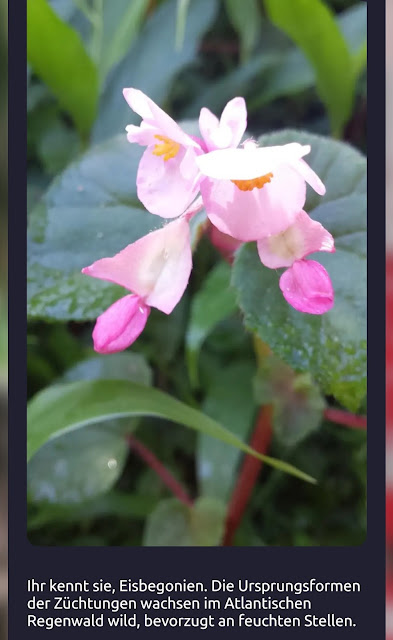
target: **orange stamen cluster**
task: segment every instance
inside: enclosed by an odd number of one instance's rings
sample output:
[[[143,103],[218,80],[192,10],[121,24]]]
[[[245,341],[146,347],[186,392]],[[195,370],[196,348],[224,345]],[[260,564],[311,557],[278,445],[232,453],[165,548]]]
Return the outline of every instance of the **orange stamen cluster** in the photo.
[[[155,138],[161,141],[161,143],[154,146],[153,155],[159,156],[163,156],[164,161],[167,161],[172,158],[176,156],[180,149],[180,144],[163,135],[154,135]]]
[[[261,189],[265,184],[269,183],[273,177],[273,173],[268,173],[268,174],[249,180],[231,180],[240,190],[245,191],[250,191],[255,188]]]

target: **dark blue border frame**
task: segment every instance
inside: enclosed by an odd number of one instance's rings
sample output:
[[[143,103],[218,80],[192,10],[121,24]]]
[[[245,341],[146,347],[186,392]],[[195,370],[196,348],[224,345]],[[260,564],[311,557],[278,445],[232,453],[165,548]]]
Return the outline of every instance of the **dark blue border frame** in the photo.
[[[164,550],[151,548],[51,548],[31,546],[26,537],[26,473],[25,469],[26,415],[26,163],[26,70],[26,3],[13,0],[9,3],[9,302],[9,639],[25,637],[26,583],[28,578],[61,580],[139,578],[147,580],[209,580],[213,578],[263,580],[301,581],[314,577],[320,581],[358,581],[362,583],[362,593],[345,598],[339,606],[337,596],[326,596],[316,601],[313,613],[334,611],[339,615],[353,615],[358,627],[334,630],[342,636],[385,638],[385,388],[384,380],[385,326],[385,218],[385,86],[383,81],[385,66],[385,2],[374,0],[370,8],[368,22],[369,48],[368,62],[369,74],[369,134],[368,138],[369,214],[368,246],[369,250],[369,362],[368,499],[368,532],[366,542],[358,547],[304,548],[169,548]],[[303,629],[268,629],[276,638],[304,637]],[[142,636],[184,634],[184,630],[158,629],[138,633]],[[72,630],[76,638],[96,637],[100,629]],[[69,628],[50,631],[51,637],[69,637]],[[29,638],[42,638],[42,631],[29,630]],[[325,633],[325,629],[312,629],[310,634]],[[259,629],[247,629],[248,635],[260,633]],[[117,635],[131,632],[128,628],[119,629]],[[203,632],[212,637],[215,630]]]

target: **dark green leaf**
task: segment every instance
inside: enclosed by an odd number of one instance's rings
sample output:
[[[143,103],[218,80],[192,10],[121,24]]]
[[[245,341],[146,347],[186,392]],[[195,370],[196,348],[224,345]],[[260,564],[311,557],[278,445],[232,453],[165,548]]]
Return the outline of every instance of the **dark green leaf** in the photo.
[[[193,385],[197,387],[198,381],[198,371],[197,369],[199,352],[204,341],[211,331],[224,319],[235,312],[236,308],[236,302],[235,293],[230,284],[230,278],[231,268],[226,262],[220,262],[209,274],[204,283],[202,288],[193,298],[191,309],[191,315],[186,337],[187,360],[190,378]]]
[[[212,418],[225,425],[236,435],[243,440],[247,440],[249,435],[256,407],[253,395],[253,387],[252,383],[255,372],[255,365],[249,361],[242,361],[232,363],[218,372],[206,395],[203,405],[203,411]],[[205,495],[227,500],[235,478],[235,473],[240,457],[240,452],[233,448],[206,435],[200,434],[198,438],[197,459],[197,470],[200,492]]]
[[[162,220],[142,209],[136,195],[136,173],[141,153],[140,147],[128,143],[124,135],[94,148],[73,164],[52,184],[43,199],[31,214],[29,228],[28,273],[28,312],[30,318],[45,318],[55,320],[93,320],[124,293],[124,289],[80,274],[82,268],[103,257],[113,255],[131,243],[162,224]]]
[[[79,503],[84,500],[105,492],[112,487],[123,470],[128,450],[124,435],[131,432],[137,426],[129,421],[108,421],[101,425],[87,425],[83,428],[69,433],[64,433],[57,438],[47,441],[31,459],[28,465],[27,481],[30,495],[36,501],[45,500],[61,504]]]
[[[141,118],[133,113],[124,99],[122,92],[124,87],[134,87],[143,91],[158,104],[163,107],[175,76],[183,67],[194,60],[201,37],[210,25],[216,12],[217,4],[215,0],[191,0],[186,25],[184,45],[180,51],[176,50],[175,40],[177,0],[166,0],[153,14],[148,20],[131,49],[120,64],[115,67],[108,77],[108,81],[100,101],[98,118],[94,128],[94,139],[98,141],[124,131],[127,124],[139,124]]]
[[[152,371],[143,355],[137,353],[125,352],[123,353],[109,354],[101,356],[97,355],[82,361],[67,371],[63,378],[67,382],[73,382],[79,380],[118,379],[127,380],[148,386],[152,385]]]
[[[27,55],[29,63],[34,71],[48,86],[58,99],[61,106],[69,112],[81,134],[87,135],[95,119],[98,95],[98,78],[96,68],[86,52],[78,34],[58,16],[45,0],[28,0],[27,7]]]
[[[254,56],[243,65],[238,67],[211,83],[198,94],[191,104],[186,105],[182,114],[186,117],[195,117],[205,105],[219,117],[227,102],[237,95],[240,95],[246,98],[253,95],[255,91],[255,86],[265,74],[279,66],[283,58],[283,54],[278,51],[271,53],[265,53]],[[312,84],[313,75],[311,70],[311,81]],[[246,106],[250,107],[251,102]]]
[[[238,301],[245,315],[246,325],[258,334],[263,341],[269,344],[274,353],[297,371],[310,372],[325,394],[335,396],[337,400],[350,410],[356,411],[364,399],[366,391],[366,161],[362,155],[346,144],[303,132],[284,131],[263,137],[260,142],[265,145],[282,144],[293,141],[311,145],[312,151],[306,160],[326,184],[327,192],[322,199],[309,189],[305,210],[332,232],[335,239],[336,252],[328,255],[321,253],[314,257],[325,266],[329,273],[335,290],[335,304],[332,310],[320,316],[299,313],[285,302],[278,285],[279,276],[276,271],[268,269],[260,263],[255,246],[249,243],[239,250],[233,270],[233,283],[238,293]]]
[[[31,497],[36,501],[45,500],[59,504],[80,503],[110,489],[122,473],[128,450],[124,435],[133,432],[139,423],[138,417],[125,420],[109,420],[99,425],[87,424],[81,429],[70,431],[48,441],[37,451],[28,464],[28,486]],[[97,356],[81,362],[68,371],[63,378],[68,381],[115,379],[129,380],[147,386],[151,384],[152,373],[143,355],[131,353],[121,353],[104,356]]]
[[[226,511],[225,505],[221,501],[211,498],[199,498],[191,508],[174,499],[163,500],[150,515],[147,521],[144,536],[143,546],[219,546],[223,537]]]
[[[241,51],[241,59],[244,63],[250,55],[257,41],[261,25],[261,14],[258,0],[243,0],[240,2],[237,0],[226,0],[225,5],[228,16],[233,26],[238,33],[240,39]]]

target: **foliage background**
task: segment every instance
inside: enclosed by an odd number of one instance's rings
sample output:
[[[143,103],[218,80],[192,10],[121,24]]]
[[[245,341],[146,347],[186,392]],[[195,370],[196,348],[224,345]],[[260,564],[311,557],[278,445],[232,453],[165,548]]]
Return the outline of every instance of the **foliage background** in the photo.
[[[141,152],[124,141],[124,125],[137,121],[120,93],[125,85],[140,88],[191,131],[203,105],[219,115],[228,100],[238,94],[247,98],[249,132],[258,137],[276,130],[295,129],[329,137],[340,137],[365,154],[366,76],[366,4],[350,0],[323,2],[292,0],[306,14],[303,23],[317,33],[317,16],[307,13],[312,5],[322,6],[321,28],[328,36],[327,50],[309,36],[310,29],[299,35],[284,10],[277,17],[269,0],[157,0],[93,0],[28,0],[28,210],[30,231],[29,278],[28,386],[30,399],[57,382],[92,381],[91,393],[97,395],[102,379],[120,378],[161,389],[214,419],[248,442],[261,404],[272,401],[272,391],[260,371],[255,384],[257,366],[252,335],[244,330],[242,314],[236,311],[227,266],[205,236],[198,242],[190,285],[181,303],[168,318],[153,310],[145,332],[125,355],[96,358],[91,345],[92,320],[119,295],[119,290],[74,274],[76,268],[123,248],[125,228],[128,243],[149,231],[154,223],[135,198],[135,172]],[[92,420],[84,429],[48,441],[35,453],[28,465],[28,535],[33,544],[50,545],[219,544],[241,457],[238,450],[164,420],[132,418],[107,422],[104,430]],[[303,469],[318,480],[316,487],[264,465],[233,543],[239,545],[360,545],[365,536],[366,433],[331,423],[312,403],[310,391],[304,412],[280,396],[281,415],[268,453]],[[161,480],[127,443],[124,434],[137,429],[138,440],[150,449],[197,501],[192,511],[175,501]],[[363,396],[350,407],[356,386],[348,373],[349,391],[340,399],[345,407],[363,413],[367,407]],[[348,354],[349,367],[360,358],[357,347]],[[324,400],[329,404],[338,404],[333,390]],[[54,427],[58,416],[55,411],[47,414]],[[281,326],[273,318],[273,330],[278,336]],[[240,259],[253,261],[246,248]],[[351,155],[350,169],[357,157]]]

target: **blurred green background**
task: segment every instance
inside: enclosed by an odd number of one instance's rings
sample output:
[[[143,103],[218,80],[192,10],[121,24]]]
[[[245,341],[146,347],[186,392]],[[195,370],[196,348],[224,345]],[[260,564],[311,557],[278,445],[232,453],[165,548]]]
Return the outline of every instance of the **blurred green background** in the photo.
[[[109,146],[112,136],[124,136],[125,125],[139,122],[122,97],[122,88],[132,86],[141,89],[190,131],[203,105],[219,115],[228,100],[240,94],[247,99],[249,132],[254,136],[289,127],[344,140],[364,153],[366,148],[366,4],[355,0],[278,0],[50,0],[28,0],[28,64],[27,68],[28,144],[28,212],[35,243],[41,243],[49,209],[71,204],[80,181],[94,179],[85,202],[99,213],[101,189],[110,203],[112,177],[121,165]],[[97,358],[92,351],[91,334],[99,290],[91,285],[83,300],[72,298],[74,282],[63,277],[61,248],[54,239],[49,251],[57,252],[54,264],[29,265],[32,294],[29,310],[28,349],[28,383],[29,397],[59,381],[76,381],[118,377],[153,385],[205,412],[248,440],[258,407],[251,391],[256,369],[252,338],[244,332],[240,315],[234,311],[208,330],[199,357],[199,388],[193,388],[187,372],[187,350],[184,340],[192,305],[208,276],[219,263],[219,254],[204,237],[198,247],[190,287],[174,312],[168,317],[153,311],[144,333],[125,355]],[[45,545],[124,545],[161,544],[154,533],[156,522],[183,522],[187,517],[168,506],[168,514],[156,515],[170,494],[155,473],[123,445],[93,424],[82,434],[48,441],[29,462],[28,533],[31,543]],[[318,478],[317,488],[265,466],[234,541],[239,545],[352,545],[361,543],[365,537],[366,433],[323,421],[317,430],[306,430],[294,445],[275,436],[270,453],[288,461]],[[163,421],[144,419],[138,437],[194,496],[201,496],[227,504],[239,463],[238,451],[199,437],[196,433]],[[220,272],[211,290],[220,291]],[[98,171],[101,154],[106,164]],[[95,144],[103,145],[95,156]]]

